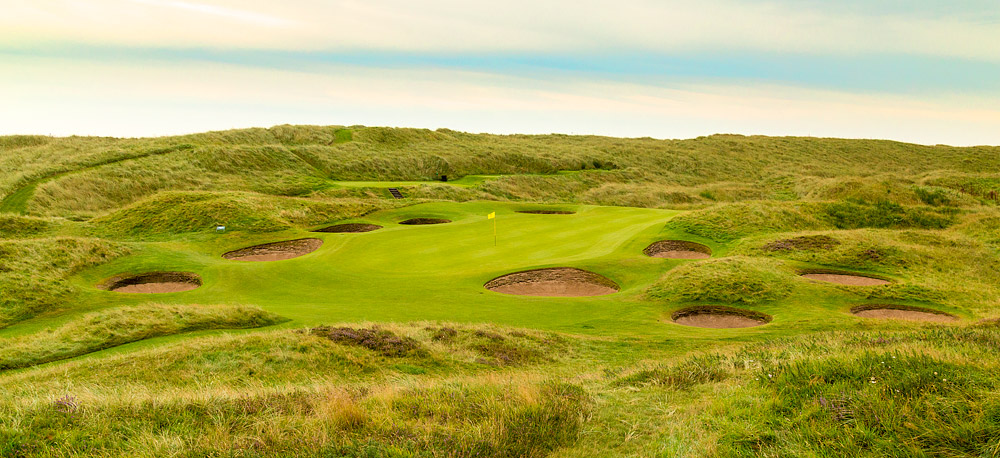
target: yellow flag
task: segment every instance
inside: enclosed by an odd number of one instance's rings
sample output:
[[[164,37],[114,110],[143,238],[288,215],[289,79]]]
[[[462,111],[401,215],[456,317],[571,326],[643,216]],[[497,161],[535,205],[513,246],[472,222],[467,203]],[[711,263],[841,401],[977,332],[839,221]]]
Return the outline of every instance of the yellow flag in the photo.
[[[488,217],[486,218],[490,219],[494,219],[496,215],[495,212],[492,212],[486,216]]]

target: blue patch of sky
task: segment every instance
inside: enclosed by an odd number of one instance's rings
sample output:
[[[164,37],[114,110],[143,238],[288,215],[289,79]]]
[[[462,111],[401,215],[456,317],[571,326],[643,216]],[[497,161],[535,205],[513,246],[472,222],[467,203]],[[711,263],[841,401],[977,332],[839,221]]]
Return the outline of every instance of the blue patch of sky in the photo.
[[[675,83],[734,83],[746,82],[784,85],[867,93],[899,93],[1000,94],[1000,63],[949,57],[918,56],[901,54],[852,56],[760,53],[738,53],[661,54],[643,53],[598,54],[452,54],[373,52],[324,52],[101,47],[64,47],[27,50],[0,50],[0,54],[72,58],[94,61],[140,62],[145,61],[181,62],[211,62],[272,69],[322,73],[330,70],[330,66],[343,65],[388,69],[429,68],[476,71],[533,78],[587,78],[656,85]]]

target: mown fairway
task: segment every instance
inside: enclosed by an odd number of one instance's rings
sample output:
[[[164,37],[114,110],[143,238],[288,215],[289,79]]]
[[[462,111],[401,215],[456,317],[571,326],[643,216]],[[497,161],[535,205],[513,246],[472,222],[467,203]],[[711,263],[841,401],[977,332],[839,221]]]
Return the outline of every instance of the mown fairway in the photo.
[[[404,129],[283,126],[158,139],[0,137],[0,192],[0,433],[0,456],[468,457],[995,456],[1000,452],[1000,362],[995,353],[1000,341],[1000,213],[994,198],[1000,157],[996,148],[925,147],[877,141],[719,136],[680,141],[553,136],[496,136]],[[577,268],[602,275],[619,286],[617,293],[588,297],[533,297],[492,292],[483,285],[504,274],[551,267]],[[103,290],[109,278],[147,272],[191,272],[200,277],[201,286],[186,292],[139,294]],[[673,324],[673,312],[691,307],[732,310],[771,321],[753,328],[713,329]],[[322,247],[294,259],[250,263],[222,257],[243,247],[304,238],[322,239]],[[651,243],[664,240],[703,243],[711,258],[664,260],[643,253]],[[897,313],[920,310],[955,319],[920,322],[857,317],[851,308],[889,306]],[[883,284],[845,285],[806,280],[805,275],[857,274]],[[366,233],[312,232],[338,222],[383,225]],[[410,218],[448,219],[446,224],[402,225]],[[561,210],[573,214],[525,214],[522,210]],[[406,198],[392,199],[388,187],[400,188]]]
[[[91,289],[87,294],[93,303],[142,303],[151,297],[93,290],[93,282],[122,272],[152,270],[194,271],[202,275],[206,284],[194,291],[155,296],[157,302],[253,304],[293,320],[289,325],[301,326],[335,322],[434,320],[500,324],[554,330],[570,330],[607,335],[664,333],[664,325],[658,321],[665,308],[639,300],[640,293],[675,261],[647,258],[641,249],[653,241],[673,211],[606,207],[572,207],[579,212],[572,215],[535,215],[514,213],[513,209],[531,207],[493,203],[439,204],[420,205],[370,215],[363,220],[383,225],[383,229],[367,233],[333,234],[300,232],[272,234],[262,237],[219,235],[201,243],[163,244],[85,273],[77,280]],[[593,298],[543,298],[506,295],[485,290],[482,285],[494,277],[517,271],[550,266],[574,266],[602,273],[622,286],[621,293]],[[306,236],[322,238],[325,244],[316,252],[294,259],[269,262],[244,262],[221,259],[222,252],[248,245]],[[422,216],[451,219],[453,223],[417,226],[398,225],[398,221]],[[498,242],[494,247],[493,222],[485,218],[490,211],[498,211]]]
[[[809,292],[755,308],[775,316],[775,321],[762,328],[730,330],[690,328],[669,323],[669,312],[679,308],[643,297],[646,290],[662,275],[678,265],[697,261],[649,258],[641,252],[650,243],[677,235],[663,227],[679,211],[613,207],[575,206],[558,207],[488,202],[423,204],[369,215],[362,220],[385,226],[373,232],[338,234],[302,232],[284,232],[258,236],[218,234],[199,242],[151,244],[139,253],[82,273],[74,279],[86,296],[84,309],[93,310],[107,304],[125,305],[150,302],[186,304],[212,303],[253,304],[291,320],[286,326],[296,327],[339,322],[401,322],[431,320],[495,324],[605,336],[728,339],[765,333],[794,334],[861,321],[847,314],[851,301],[830,287],[800,279],[794,280]],[[533,297],[502,294],[486,290],[482,284],[499,275],[536,268],[570,266],[601,273],[622,287],[619,293],[595,297]],[[100,291],[94,287],[100,280],[122,273],[139,273],[147,271],[183,271],[201,274],[205,285],[189,292],[148,295]],[[246,246],[303,237],[318,237],[325,242],[318,251],[290,260],[262,262],[225,261],[220,254]],[[397,223],[412,217],[449,218],[453,223],[411,226]],[[576,212],[569,215],[519,214],[516,209],[569,208]],[[726,253],[727,246],[682,233],[687,239],[704,241],[714,246],[716,258]],[[493,223],[484,216],[491,211],[498,211],[497,242],[494,247]],[[72,320],[72,314],[59,319]]]

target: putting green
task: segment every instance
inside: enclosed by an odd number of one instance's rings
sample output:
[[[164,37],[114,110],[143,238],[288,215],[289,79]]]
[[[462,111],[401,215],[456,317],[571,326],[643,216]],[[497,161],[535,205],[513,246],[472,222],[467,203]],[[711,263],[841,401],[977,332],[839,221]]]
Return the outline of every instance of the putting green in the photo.
[[[574,206],[572,215],[544,215],[515,213],[526,205],[514,203],[475,202],[425,204],[374,213],[356,221],[383,225],[384,229],[366,233],[310,233],[302,231],[262,234],[238,232],[191,236],[185,241],[139,244],[135,254],[78,274],[73,281],[84,290],[72,312],[30,320],[3,332],[17,334],[71,319],[76,314],[107,307],[146,303],[253,304],[293,320],[283,326],[295,327],[346,322],[379,321],[446,321],[487,323],[608,336],[719,338],[716,333],[664,324],[664,317],[676,306],[646,299],[642,293],[668,270],[682,263],[698,261],[649,258],[642,249],[665,236],[663,226],[678,211],[617,207]],[[590,297],[537,297],[508,295],[489,291],[482,286],[491,279],[509,273],[544,267],[576,267],[605,276],[622,287],[619,293]],[[183,271],[201,274],[203,286],[193,291],[153,295],[126,295],[97,289],[93,286],[103,279],[126,272]],[[228,251],[262,243],[306,237],[322,238],[325,244],[316,251],[294,259],[253,263],[226,260],[220,256]],[[796,310],[795,320],[820,325],[839,304]],[[453,223],[422,226],[399,225],[400,221],[418,217],[450,219]],[[763,306],[762,311],[775,315],[775,324],[783,322],[782,304]],[[746,338],[760,332],[772,332],[773,325],[762,330],[723,330],[743,333],[732,337]],[[494,247],[493,221],[485,216],[496,210],[497,242]]]

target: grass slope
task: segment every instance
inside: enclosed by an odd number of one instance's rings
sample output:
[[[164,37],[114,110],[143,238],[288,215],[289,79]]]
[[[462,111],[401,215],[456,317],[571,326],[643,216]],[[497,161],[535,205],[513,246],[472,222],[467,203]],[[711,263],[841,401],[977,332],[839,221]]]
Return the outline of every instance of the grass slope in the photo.
[[[4,141],[0,169],[15,171],[0,177],[0,195],[5,196],[4,210],[45,215],[92,217],[164,190],[250,191],[270,194],[304,196],[338,186],[337,182],[388,181],[404,184],[438,181],[443,175],[498,199],[556,200],[592,204],[655,207],[703,204],[719,201],[814,199],[823,200],[855,198],[909,204],[973,205],[985,201],[995,203],[1000,176],[981,173],[999,167],[996,147],[963,148],[913,145],[887,141],[721,135],[687,140],[626,139],[591,137],[468,134],[444,129],[437,131],[354,126],[279,126],[269,129],[249,129],[153,139],[70,138],[29,140],[14,136]],[[468,176],[493,176],[478,183]],[[579,171],[575,174],[555,175],[559,171]]]
[[[16,369],[72,357],[140,340],[179,333],[208,329],[232,329],[262,327],[282,322],[281,318],[253,307],[240,306],[166,305],[148,304],[134,307],[116,309],[85,314],[72,322],[39,335],[33,334],[0,340],[0,370]]]
[[[0,353],[0,382],[0,456],[578,457],[749,456],[995,456],[1000,428],[996,413],[1000,246],[996,201],[998,148],[929,147],[882,141],[719,135],[688,140],[621,139],[587,136],[504,136],[356,126],[280,126],[151,139],[0,137]],[[484,283],[507,273],[545,267],[575,267],[599,273],[622,287],[619,293],[581,298],[513,296],[485,290]],[[193,291],[152,295],[115,293],[95,287],[108,277],[154,271],[196,272],[204,283]],[[774,317],[766,325],[739,329],[706,329],[670,323],[672,312],[692,306],[735,307]],[[306,237],[322,239],[320,248],[299,258],[270,262],[239,262],[220,257],[232,249]],[[851,308],[887,303],[951,313],[958,321],[934,325],[856,317]],[[712,259],[676,260],[646,257],[642,250],[661,239],[696,242],[711,247]],[[798,274],[811,270],[852,272],[887,279],[888,286],[848,286],[812,281]],[[383,228],[367,233],[311,233],[335,222],[377,224]],[[447,218],[447,225],[399,225],[409,218]],[[518,213],[539,208],[574,212],[554,215]],[[390,198],[387,187],[401,188],[405,199]]]
[[[168,453],[196,456],[230,450],[246,456],[433,456],[540,457],[577,439],[591,401],[579,386],[553,381],[511,378],[503,374],[511,364],[497,364],[496,355],[535,355],[512,363],[517,366],[547,364],[578,345],[556,336],[536,332],[480,327],[422,325],[372,328],[338,328],[347,339],[334,339],[301,330],[269,331],[252,335],[195,338],[163,348],[139,350],[86,364],[69,363],[67,375],[80,382],[74,394],[54,400],[56,409],[45,403],[25,404],[11,398],[0,401],[0,415],[23,428],[0,427],[0,452],[36,456],[86,456],[90,454],[156,456]],[[22,371],[5,378],[4,390],[20,398],[54,383],[52,376]],[[412,348],[420,351],[386,352],[387,346]],[[97,443],[90,438],[116,436],[122,439]],[[307,384],[288,391],[292,380]],[[175,397],[179,389],[197,395]],[[132,388],[128,396],[121,396],[124,385]],[[373,331],[365,340],[357,337],[365,331]]]

